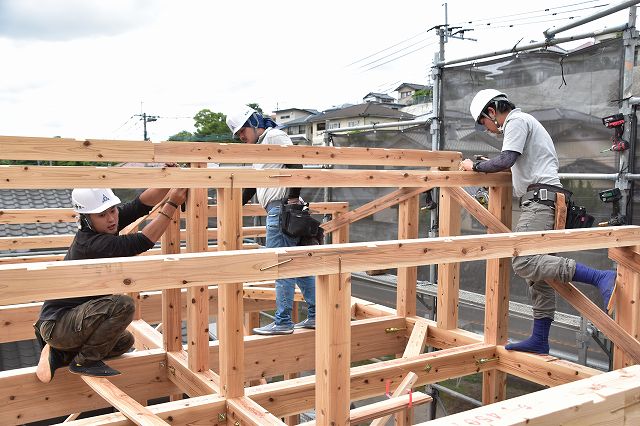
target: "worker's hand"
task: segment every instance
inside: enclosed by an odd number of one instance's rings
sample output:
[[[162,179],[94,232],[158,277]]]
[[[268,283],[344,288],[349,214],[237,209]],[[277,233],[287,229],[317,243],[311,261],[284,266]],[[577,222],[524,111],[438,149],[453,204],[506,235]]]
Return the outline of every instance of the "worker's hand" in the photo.
[[[458,170],[461,171],[472,171],[473,169],[473,161],[469,159],[466,159],[461,162],[460,162]]]
[[[165,165],[165,167],[180,167],[180,164],[175,162],[166,162]]]
[[[180,205],[184,203],[186,199],[188,189],[184,188],[174,188],[169,191],[169,195],[168,200],[178,205]]]

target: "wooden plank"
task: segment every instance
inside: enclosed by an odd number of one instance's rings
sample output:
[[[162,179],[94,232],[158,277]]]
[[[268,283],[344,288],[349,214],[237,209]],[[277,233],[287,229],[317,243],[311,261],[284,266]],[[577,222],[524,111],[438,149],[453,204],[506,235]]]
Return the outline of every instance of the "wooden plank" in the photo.
[[[288,169],[286,174],[277,174],[267,168],[263,170],[223,168],[212,169],[158,168],[133,167],[127,168],[107,168],[80,166],[0,166],[0,189],[43,189],[72,188],[80,182],[89,187],[129,188],[133,185],[148,188],[162,188],[171,187],[194,188],[209,187],[213,188],[250,187],[404,187],[443,187],[483,185],[500,186],[511,186],[510,173],[472,174],[467,172],[451,171],[395,170],[371,170],[339,169]]]
[[[316,284],[316,311],[317,319],[315,337],[316,366],[315,371],[320,373],[316,376],[316,421],[320,424],[332,424],[341,425],[349,423],[350,386],[349,376],[350,366],[350,341],[351,337],[350,316],[351,279],[349,274],[338,273],[330,276],[318,276]]]
[[[399,149],[344,147],[292,146],[266,146],[257,144],[251,145],[218,143],[186,142],[163,142],[155,145],[155,161],[164,162],[174,161],[183,162],[190,162],[194,161],[224,163],[258,163],[271,162],[285,164],[330,164],[406,166],[430,167],[428,166],[447,167],[458,164],[463,157],[460,152]]]
[[[209,321],[208,302],[208,286],[204,285],[187,287],[187,348],[189,367],[192,371],[203,372],[208,368]],[[187,231],[186,246],[187,252],[193,253],[206,252],[208,245],[206,234],[208,218],[207,213],[208,200],[206,188],[189,189],[187,201],[186,224]],[[191,163],[192,170],[202,170],[206,169],[206,163]]]
[[[195,397],[180,401],[175,401],[152,405],[146,408],[151,412],[166,421],[176,425],[188,425],[205,424],[210,423],[212,419],[219,419],[221,414],[226,414],[226,399],[216,395],[208,395],[200,397]],[[97,424],[113,426],[127,426],[132,423],[121,413],[112,413],[68,422],[69,426],[93,426]]]
[[[596,376],[591,378],[525,395],[419,424],[424,426],[479,425],[497,424],[504,425],[571,425],[576,426],[609,424],[614,425],[632,425],[640,423],[640,404],[638,404],[638,395],[640,391],[640,366],[636,365]]]
[[[94,139],[80,140],[65,138],[24,137],[19,136],[0,136],[0,159],[11,160],[38,160],[116,162],[128,162],[132,161],[143,162],[153,162],[153,143],[146,141],[98,140]]]
[[[392,399],[399,397],[411,391],[418,378],[416,374],[412,372],[408,372],[402,381],[395,390],[392,395]],[[383,417],[378,418],[372,422],[370,426],[385,426],[391,415],[386,415]],[[424,330],[426,331],[426,327]]]
[[[410,337],[405,350],[402,357],[410,357],[419,355],[424,352],[428,331],[428,322],[420,320],[416,322],[411,333]]]
[[[163,349],[163,335],[143,320],[139,319],[131,322],[127,328],[135,337],[135,346],[136,350]]]
[[[616,289],[613,295],[615,310],[615,322],[637,340],[640,340],[640,311],[637,307],[640,302],[640,275],[631,269],[619,265],[617,271],[618,276],[617,278]],[[632,359],[619,346],[614,345],[613,369],[617,369],[635,364]],[[639,247],[628,248],[637,253]]]
[[[564,229],[566,225],[567,211],[566,199],[564,194],[560,192],[557,192],[556,195],[555,208],[556,212],[555,217],[555,224],[554,229]]]
[[[354,401],[384,394],[386,381],[391,381],[391,387],[396,387],[395,383],[400,383],[408,371],[414,371],[419,376],[416,386],[437,382],[449,378],[459,377],[481,371],[487,368],[494,368],[490,362],[477,367],[475,360],[481,358],[491,358],[495,353],[492,346],[479,343],[457,348],[452,348],[434,352],[425,353],[417,357],[407,358],[401,358],[355,367],[350,370],[351,384],[350,383],[351,394],[347,399]],[[285,416],[299,413],[312,408],[317,378],[312,376],[281,382],[277,382],[245,389],[246,395],[277,416]],[[429,366],[428,371],[424,370]]]
[[[219,352],[219,361],[221,385],[221,395],[231,398],[239,397],[244,395],[244,382],[245,378],[244,367],[243,299],[243,286],[242,281],[218,287],[218,319],[217,328],[220,351]],[[221,231],[221,238],[219,242],[219,251],[232,251],[242,248],[241,232],[242,224],[241,210],[242,200],[242,188],[217,190],[217,198],[222,214],[218,214],[217,219],[218,227]]]
[[[375,213],[398,204],[408,199],[412,198],[429,189],[429,187],[421,188],[401,188],[361,206],[351,211],[341,214],[340,216],[322,224],[323,229],[328,233],[333,231],[347,224],[353,223],[357,221],[372,215]]]
[[[499,233],[510,232],[510,228],[505,225],[495,216],[480,204],[469,194],[464,189],[451,187],[449,188],[442,188],[441,191],[448,194],[453,198],[478,221],[490,231]]]
[[[484,323],[484,342],[503,346],[508,340],[508,329],[510,281],[509,282],[511,267],[509,258],[489,259],[486,263],[486,303]],[[511,228],[512,214],[512,193],[510,188],[490,187],[489,192],[489,212],[507,228]],[[482,393],[483,403],[488,404],[506,399],[506,374],[498,369],[483,372],[483,384]],[[495,233],[490,229],[488,233]]]
[[[168,424],[148,410],[114,385],[106,378],[92,377],[82,375],[81,378],[88,385],[99,395],[134,423],[141,426],[152,425],[166,425]]]
[[[72,223],[76,221],[77,214],[71,208],[56,208],[34,209],[26,208],[24,209],[0,209],[0,224],[11,224],[34,223]]]
[[[508,351],[499,346],[496,350],[499,361],[498,368],[503,372],[546,386],[552,387],[595,376],[602,373],[601,371],[564,360],[549,356],[543,356],[515,351]]]
[[[209,284],[214,280],[221,285],[241,281],[262,281],[313,274],[330,274],[338,272],[338,259],[341,259],[341,272],[355,272],[377,267],[389,268],[461,261],[481,260],[518,255],[538,254],[557,252],[559,246],[568,251],[635,245],[640,243],[640,228],[636,226],[619,226],[613,227],[576,229],[556,231],[538,231],[477,236],[445,237],[400,241],[374,242],[226,252],[191,253],[168,256],[149,256],[11,265],[0,265],[0,282],[2,286],[0,305],[30,302],[41,299],[130,292],[194,286]],[[263,268],[280,263],[279,268]],[[214,278],[210,272],[217,271]]]
[[[162,335],[163,339],[163,346],[166,352],[182,351],[182,299],[181,290],[177,288],[162,290],[161,309],[163,329]],[[180,241],[180,209],[176,209],[170,223],[161,238],[161,246],[162,254],[179,254],[181,250]]]
[[[584,316],[588,319],[613,342],[626,352],[629,357],[636,363],[640,363],[640,343],[591,301],[571,283],[564,283],[553,280],[545,280],[550,285],[575,308]]]
[[[190,369],[188,365],[188,355],[183,351],[167,352],[167,358],[166,365],[169,379],[179,387],[181,391],[192,397],[206,395],[214,393],[219,393],[220,389],[219,385],[220,381],[219,376],[210,370],[206,370],[202,372],[196,372]]]
[[[34,330],[33,325],[38,318],[42,303],[33,303],[18,305],[0,306],[0,343],[13,342],[30,339],[34,339]]]
[[[609,249],[608,254],[609,258],[616,262],[622,266],[631,270],[635,273],[640,273],[640,254],[630,247],[615,247]]]
[[[275,288],[253,287],[245,287],[242,292],[244,298],[260,299],[269,300],[275,300],[276,294]],[[293,301],[304,301],[303,295],[299,289],[295,289]]]
[[[454,329],[458,327],[458,313],[460,270],[460,266],[458,262],[438,263],[438,277],[437,316],[438,327],[446,329]],[[460,204],[446,191],[440,191],[439,216],[439,234],[442,237],[457,236],[461,233]]]
[[[56,248],[68,248],[76,235],[49,235],[47,236],[8,237],[0,237],[0,251],[19,250],[45,249]]]
[[[416,310],[417,266],[398,268],[397,273],[396,308],[399,315],[404,316],[415,316]],[[399,204],[398,215],[398,239],[401,240],[418,238],[419,216],[419,195],[415,195]]]
[[[228,421],[232,421],[238,424],[256,426],[280,425],[284,426],[286,424],[249,398],[247,397],[236,397],[227,400],[227,409]]]
[[[381,415],[387,415],[392,414],[404,409],[411,404],[412,405],[419,405],[433,401],[431,397],[421,392],[414,392],[410,395],[403,395],[384,400],[351,410],[350,417],[351,424],[355,424],[366,421],[378,418]]]
[[[0,399],[3,403],[0,413],[0,424],[5,425],[23,424],[64,415],[74,412],[84,412],[108,406],[104,400],[97,398],[95,393],[85,386],[80,377],[63,368],[56,371],[55,378],[49,383],[44,385],[35,379],[35,367],[0,372]],[[134,352],[109,360],[109,365],[124,374],[114,377],[112,381],[116,386],[126,390],[131,397],[138,401],[142,401],[162,397],[176,392],[178,388],[167,378],[165,365],[165,352],[156,348],[155,350]]]
[[[337,212],[346,213],[348,209],[348,203],[344,202],[318,202],[314,203],[310,203],[309,208],[313,214],[333,214]],[[257,216],[261,217],[266,216],[266,212],[260,204],[247,204],[242,207],[242,217],[251,216]],[[217,217],[218,205],[208,205],[208,213],[209,217]]]

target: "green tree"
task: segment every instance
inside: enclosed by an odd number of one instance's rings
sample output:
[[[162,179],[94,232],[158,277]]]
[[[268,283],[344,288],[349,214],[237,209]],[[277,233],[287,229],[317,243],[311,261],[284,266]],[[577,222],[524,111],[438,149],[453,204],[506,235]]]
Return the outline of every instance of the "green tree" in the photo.
[[[218,112],[213,112],[208,109],[203,109],[197,113],[194,117],[196,131],[194,135],[199,138],[214,134],[225,134],[230,132],[226,124],[226,115]]]
[[[265,114],[261,108],[258,103],[248,103],[247,105],[255,110],[259,113],[263,115]]]
[[[184,130],[182,131],[169,137],[168,141],[190,141],[192,140],[194,135],[190,132]]]

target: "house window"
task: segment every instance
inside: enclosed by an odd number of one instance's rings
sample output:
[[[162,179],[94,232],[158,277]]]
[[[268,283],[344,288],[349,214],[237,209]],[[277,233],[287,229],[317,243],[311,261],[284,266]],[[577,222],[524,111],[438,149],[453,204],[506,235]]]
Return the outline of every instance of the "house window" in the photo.
[[[348,123],[348,127],[354,127],[360,124],[358,119],[358,121],[349,121]]]
[[[280,116],[281,121],[282,120],[285,119],[289,119],[290,117],[290,115],[284,115]]]
[[[339,122],[337,123],[330,123],[329,125],[329,129],[336,129],[340,128],[340,124]]]
[[[326,123],[322,122],[317,124],[317,130],[320,131],[324,131],[326,128]]]

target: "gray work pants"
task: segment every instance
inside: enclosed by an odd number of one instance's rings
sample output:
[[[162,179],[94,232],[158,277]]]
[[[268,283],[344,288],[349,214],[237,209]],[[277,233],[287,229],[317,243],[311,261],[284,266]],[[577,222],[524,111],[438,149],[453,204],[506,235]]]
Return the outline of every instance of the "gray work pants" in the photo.
[[[86,360],[95,361],[122,355],[132,347],[134,342],[134,336],[125,329],[132,321],[135,310],[134,301],[127,295],[112,295],[91,300],[64,312],[60,317],[55,320],[42,321],[39,325],[40,334],[47,343],[52,347],[67,353],[76,353],[74,361],[82,365]]]
[[[543,280],[553,279],[565,282],[570,281],[575,273],[575,260],[551,255],[527,255],[512,258],[512,264],[515,273],[526,280],[532,300],[533,314],[535,319],[549,318],[553,319],[556,307],[556,295],[554,289]],[[526,200],[521,207],[521,216],[514,230],[516,232],[553,230],[555,222],[555,209],[550,206]]]

